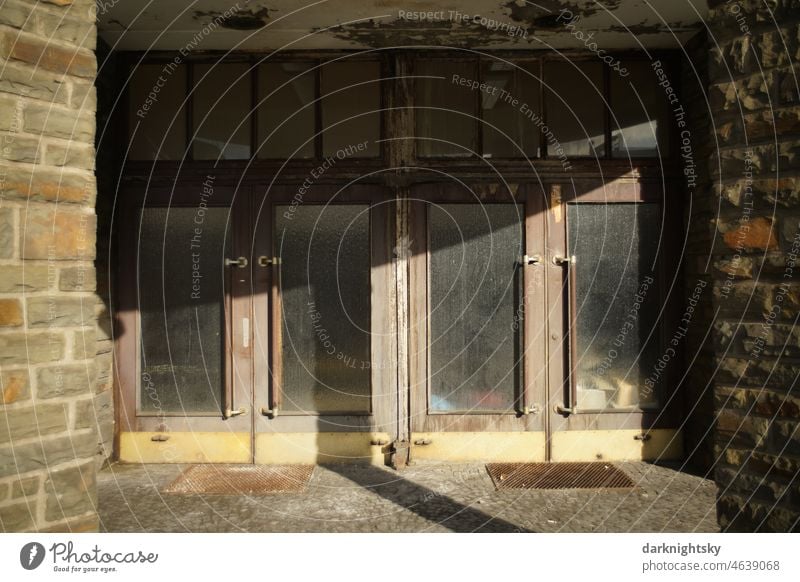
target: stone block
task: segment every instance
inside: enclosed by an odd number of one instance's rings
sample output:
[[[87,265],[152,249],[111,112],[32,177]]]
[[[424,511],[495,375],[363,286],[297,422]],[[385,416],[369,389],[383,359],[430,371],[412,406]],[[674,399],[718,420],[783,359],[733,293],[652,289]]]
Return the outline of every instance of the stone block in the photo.
[[[76,459],[93,459],[97,449],[97,437],[95,431],[88,431],[77,433],[66,433],[62,436],[51,437],[20,445],[8,445],[0,446],[0,475],[15,475],[58,465],[62,463]]]
[[[29,103],[24,110],[24,127],[26,132],[51,136],[94,144],[95,120],[90,111],[83,112],[76,110],[44,105],[36,103]]]
[[[59,289],[62,291],[81,291],[85,292],[94,291],[96,287],[96,276],[94,266],[79,266],[66,268],[61,270],[59,280]]]
[[[51,166],[77,168],[89,170],[93,170],[95,166],[95,152],[94,145],[90,143],[78,143],[73,141],[66,143],[55,142],[46,144],[43,156],[43,164]]]
[[[58,333],[39,333],[33,334],[17,333],[0,334],[0,366],[26,365],[57,361],[63,359],[65,339],[63,335]]]
[[[47,290],[49,286],[48,279],[48,271],[47,266],[28,263],[27,264],[10,266],[3,266],[3,275],[0,279],[0,293],[15,293],[24,294],[30,292]]]
[[[18,327],[23,325],[24,321],[24,316],[22,310],[22,303],[17,299],[0,299],[0,327]]]
[[[14,59],[45,70],[86,78],[93,78],[96,73],[96,62],[94,53],[90,50],[79,47],[70,48],[52,43],[45,38],[40,38],[11,29],[1,29],[0,34],[0,57]]]
[[[97,352],[96,329],[89,329],[74,332],[72,340],[72,356],[74,360],[81,360],[94,358]]]
[[[0,507],[0,530],[7,532],[16,532],[32,529],[35,519],[36,504],[23,501],[16,503]]]
[[[37,386],[36,395],[39,400],[64,396],[72,396],[89,395],[94,393],[95,373],[95,366],[93,362],[82,364],[66,364],[41,368],[37,372]]]
[[[68,88],[69,84],[59,75],[36,68],[24,63],[6,62],[3,65],[3,75],[0,75],[0,91],[43,101],[43,102],[64,104],[69,101]]]
[[[22,211],[21,222],[25,227],[21,250],[23,258],[32,259],[59,259],[93,260],[95,252],[96,218],[94,214],[82,213],[64,209],[39,208]]]
[[[65,431],[68,425],[68,408],[66,404],[45,404],[22,408],[0,408],[0,426],[4,426],[4,430],[0,431],[0,445],[31,437],[40,437]]]
[[[34,164],[40,162],[40,139],[5,131],[0,131],[0,160],[5,160],[13,162],[21,162]]]
[[[52,295],[50,296],[33,297],[27,299],[28,326],[32,328],[45,327],[65,327],[86,326],[94,324],[94,296],[74,297]]]
[[[0,372],[0,394],[2,397],[1,404],[10,404],[24,401],[30,398],[30,382],[28,369],[5,369]]]
[[[21,129],[22,124],[17,106],[18,100],[8,96],[0,95],[0,131],[8,131],[9,135],[13,135]]]
[[[46,497],[45,520],[54,521],[95,511],[97,503],[96,478],[96,472],[94,462],[73,467],[50,471],[44,485]]]
[[[93,174],[86,172],[73,172],[39,166],[21,166],[6,164],[0,164],[0,172],[5,174],[4,194],[6,198],[26,200],[67,202],[93,206],[96,194],[96,181]],[[45,147],[46,156],[52,143]],[[83,146],[91,149],[93,155],[93,146]]]
[[[37,493],[39,489],[40,482],[40,478],[37,474],[33,476],[19,479],[12,484],[11,492],[12,498],[28,497]]]
[[[15,230],[15,219],[17,211],[13,208],[7,208],[0,207],[0,258],[12,258],[15,254],[15,243],[16,239]]]

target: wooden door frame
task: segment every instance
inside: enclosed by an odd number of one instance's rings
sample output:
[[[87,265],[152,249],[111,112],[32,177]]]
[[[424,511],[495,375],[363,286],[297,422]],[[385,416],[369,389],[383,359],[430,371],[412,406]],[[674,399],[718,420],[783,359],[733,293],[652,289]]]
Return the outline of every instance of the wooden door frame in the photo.
[[[280,337],[282,324],[279,291],[275,268],[257,269],[254,273],[253,296],[269,299],[253,301],[253,324],[256,353],[261,355],[255,358],[253,388],[255,414],[253,427],[254,449],[257,462],[271,462],[276,459],[289,459],[279,451],[268,450],[279,438],[289,449],[312,446],[339,451],[340,456],[360,455],[359,451],[374,456],[376,451],[367,452],[366,445],[388,447],[397,434],[394,420],[397,416],[396,327],[395,277],[393,256],[395,200],[387,188],[378,185],[355,182],[341,187],[322,185],[291,185],[254,187],[250,212],[254,218],[254,238],[249,254],[254,265],[260,256],[276,257],[273,232],[276,206],[296,203],[297,205],[356,204],[369,206],[370,225],[371,337],[370,357],[372,405],[369,414],[321,414],[313,412],[286,412],[281,408],[280,371],[281,352]],[[316,460],[324,460],[334,454],[319,449]],[[311,459],[314,455],[309,450],[299,453],[298,459]],[[312,434],[324,434],[327,442],[313,442]],[[387,359],[394,365],[376,367],[371,363]]]
[[[246,342],[233,322],[250,314],[249,270],[227,267],[225,277],[224,319],[223,402],[222,410],[215,414],[199,414],[168,412],[157,414],[141,413],[138,405],[141,389],[141,315],[138,303],[138,237],[142,210],[146,208],[199,208],[198,194],[203,183],[191,182],[171,187],[159,185],[146,187],[130,185],[123,189],[115,222],[119,230],[116,252],[119,267],[116,278],[117,300],[114,353],[115,357],[116,407],[115,448],[121,460],[145,462],[186,461],[196,460],[221,461],[227,455],[233,461],[248,462],[253,457],[246,436],[252,428],[248,380],[240,372],[250,370],[251,342]],[[248,196],[237,195],[236,187],[213,185],[213,195],[203,202],[213,208],[230,208],[231,255],[242,255],[250,232],[246,204]],[[244,413],[231,414],[232,409],[244,408]],[[217,433],[222,443],[215,442]]]
[[[588,445],[590,435],[595,435],[592,450],[583,461],[611,458],[611,447],[633,451],[641,449],[642,458],[677,458],[683,453],[679,430],[682,398],[674,372],[666,376],[660,405],[657,409],[586,411],[581,411],[565,414],[558,412],[572,387],[571,369],[573,357],[566,352],[575,353],[576,339],[567,327],[570,323],[565,320],[565,268],[554,263],[553,256],[565,256],[567,248],[567,203],[654,203],[660,206],[665,227],[663,250],[658,263],[659,286],[657,290],[659,303],[664,308],[659,320],[659,350],[666,346],[668,327],[665,323],[676,316],[680,308],[671,287],[679,278],[679,251],[682,205],[679,199],[664,197],[664,190],[674,189],[679,191],[680,185],[675,180],[653,181],[620,178],[611,182],[592,180],[553,181],[546,184],[549,199],[546,215],[548,252],[545,259],[549,313],[548,370],[549,393],[547,398],[548,434],[548,460],[576,460],[575,456],[553,450],[561,435],[572,432],[575,442],[584,434]],[[603,442],[605,431],[615,431],[614,438]],[[568,289],[570,301],[574,290]]]
[[[517,432],[543,431],[542,415],[535,412],[541,381],[536,368],[544,363],[543,353],[537,347],[542,344],[532,340],[541,331],[536,323],[544,320],[543,301],[536,301],[537,289],[544,292],[543,279],[535,274],[541,265],[520,266],[523,277],[523,312],[530,315],[523,317],[522,340],[522,385],[520,410],[502,414],[485,413],[465,414],[428,414],[428,402],[430,389],[427,351],[428,339],[429,262],[427,212],[428,202],[451,203],[517,203],[524,207],[525,253],[532,256],[544,253],[544,232],[538,222],[537,199],[529,195],[525,186],[509,185],[507,190],[484,184],[468,184],[469,188],[475,193],[475,197],[465,193],[464,185],[446,184],[423,184],[412,189],[409,220],[413,252],[410,262],[409,290],[411,320],[409,337],[411,401],[411,417],[410,422],[413,442],[415,433],[466,432]],[[522,409],[526,405],[532,413],[526,415]]]

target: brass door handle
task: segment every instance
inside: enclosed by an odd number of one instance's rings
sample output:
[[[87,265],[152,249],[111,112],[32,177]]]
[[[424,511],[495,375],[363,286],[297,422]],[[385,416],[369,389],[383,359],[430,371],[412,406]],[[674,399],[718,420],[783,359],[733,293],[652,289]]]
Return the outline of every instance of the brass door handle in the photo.
[[[576,261],[576,257],[574,255],[570,256],[555,255],[552,259],[553,263],[559,266],[570,265],[574,265]]]
[[[258,259],[258,265],[262,267],[266,267],[272,265],[276,266],[281,264],[280,257],[274,257],[260,256]]]
[[[275,418],[279,415],[279,410],[277,406],[273,407],[274,408],[262,407],[260,410],[261,414],[269,418]]]
[[[240,408],[233,410],[229,408],[224,411],[224,418],[227,419],[237,416],[247,414],[247,409],[243,407]]]
[[[244,257],[239,257],[235,259],[226,258],[224,262],[225,266],[237,266],[240,268],[246,268],[248,264],[248,260]]]
[[[543,261],[541,255],[536,254],[532,255],[526,255],[521,256],[518,263],[524,266],[527,265],[534,265],[539,264]]]

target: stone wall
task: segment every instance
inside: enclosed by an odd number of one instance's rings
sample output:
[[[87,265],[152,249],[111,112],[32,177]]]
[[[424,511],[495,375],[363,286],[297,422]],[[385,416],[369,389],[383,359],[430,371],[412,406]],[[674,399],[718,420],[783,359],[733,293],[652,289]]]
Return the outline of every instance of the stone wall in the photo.
[[[717,416],[716,455],[716,479],[719,488],[718,515],[722,529],[737,531],[785,531],[800,528],[800,389],[797,384],[800,367],[800,265],[797,261],[800,250],[800,92],[798,88],[800,36],[800,0],[737,1],[712,0],[708,20],[711,35],[709,100],[714,114],[715,151],[709,160],[716,214],[713,224],[714,309],[718,311],[713,330],[715,349],[714,393]]]
[[[0,11],[0,248],[0,506],[1,531],[76,531],[97,529],[95,477],[99,443],[95,402],[109,386],[96,369],[98,300],[95,291],[95,107],[95,0],[5,0]]]

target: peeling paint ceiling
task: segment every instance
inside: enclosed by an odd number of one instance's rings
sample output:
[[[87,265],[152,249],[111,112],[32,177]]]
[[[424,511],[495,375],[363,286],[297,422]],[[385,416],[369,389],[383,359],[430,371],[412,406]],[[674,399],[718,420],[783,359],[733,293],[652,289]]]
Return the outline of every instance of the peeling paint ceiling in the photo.
[[[101,38],[118,50],[191,50],[358,49],[380,47],[437,46],[508,49],[597,49],[677,48],[698,30],[707,11],[706,0],[537,0],[464,0],[444,2],[413,0],[197,0],[108,1],[98,3],[98,18]]]

